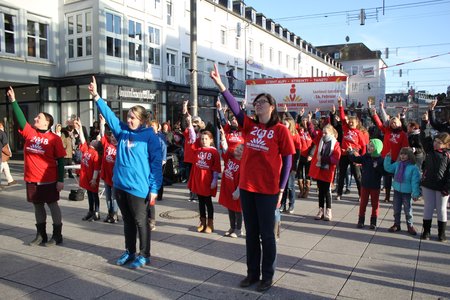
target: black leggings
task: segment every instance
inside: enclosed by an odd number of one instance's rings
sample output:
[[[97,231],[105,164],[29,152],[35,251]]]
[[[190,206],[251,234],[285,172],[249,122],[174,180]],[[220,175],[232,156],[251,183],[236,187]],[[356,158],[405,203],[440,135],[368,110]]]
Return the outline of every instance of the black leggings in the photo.
[[[331,209],[331,195],[330,186],[331,184],[332,183],[319,180],[317,180],[318,192],[319,202],[319,206],[320,208],[324,208],[325,202],[327,208]]]
[[[311,161],[309,161],[308,162],[307,157],[301,156],[300,157],[297,169],[297,179],[310,180],[309,172]]]
[[[202,218],[206,218],[206,211],[207,209],[208,217],[209,219],[213,219],[214,211],[213,205],[212,202],[212,197],[210,196],[206,196],[198,195],[199,203],[199,209],[200,217]]]
[[[358,191],[358,194],[360,194],[361,178],[361,168],[353,163],[349,160],[348,155],[343,155],[340,157],[339,164],[339,169],[338,184],[337,193],[338,195],[342,195],[344,184],[345,178],[347,173],[347,169],[350,164],[351,169],[351,173],[352,173],[356,183]]]

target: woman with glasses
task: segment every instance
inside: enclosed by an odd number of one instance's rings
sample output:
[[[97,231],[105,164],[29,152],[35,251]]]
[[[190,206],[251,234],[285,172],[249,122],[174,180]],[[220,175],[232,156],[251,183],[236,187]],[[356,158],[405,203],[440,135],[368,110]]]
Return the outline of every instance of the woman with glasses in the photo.
[[[237,101],[225,87],[222,81],[216,64],[210,75],[242,128],[245,148],[241,162],[241,169],[239,185],[242,209],[245,222],[246,235],[247,277],[239,283],[241,287],[247,287],[259,281],[257,291],[265,291],[271,287],[276,263],[276,244],[274,231],[275,221],[275,209],[280,206],[282,195],[288,179],[292,163],[292,155],[296,152],[288,129],[281,123],[277,112],[275,99],[269,94],[264,93],[257,95],[253,102],[255,113],[254,119],[249,117],[241,110]]]

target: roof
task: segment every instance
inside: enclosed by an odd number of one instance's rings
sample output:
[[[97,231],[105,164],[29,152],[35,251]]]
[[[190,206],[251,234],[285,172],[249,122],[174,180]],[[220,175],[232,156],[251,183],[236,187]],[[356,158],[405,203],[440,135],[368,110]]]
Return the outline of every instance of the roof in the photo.
[[[340,56],[335,60],[340,61],[347,61],[369,59],[381,59],[381,51],[378,50],[374,51],[370,50],[367,46],[362,43],[351,43],[349,44],[330,45],[322,46],[316,46],[316,48],[322,52],[327,53],[330,57],[335,57],[333,53],[340,52]]]

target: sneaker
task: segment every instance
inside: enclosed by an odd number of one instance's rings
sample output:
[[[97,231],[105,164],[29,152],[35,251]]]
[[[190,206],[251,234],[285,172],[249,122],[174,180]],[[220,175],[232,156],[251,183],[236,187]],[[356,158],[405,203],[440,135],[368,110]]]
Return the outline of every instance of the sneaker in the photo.
[[[364,228],[364,224],[362,223],[358,223],[357,226],[357,228],[361,228],[359,229]]]
[[[95,212],[93,216],[90,220],[91,221],[96,221],[100,220],[100,216],[99,212]]]
[[[326,221],[331,221],[332,219],[332,210],[329,208],[327,208],[324,215],[323,220]]]
[[[234,232],[233,232],[228,236],[232,238],[236,238],[239,236]]]
[[[376,225],[374,224],[370,224],[370,227],[368,227],[372,230],[375,230],[376,229]]]
[[[341,195],[337,195],[336,197],[336,201],[340,201],[341,199]]]
[[[224,233],[224,236],[230,236],[233,232],[234,234],[234,229],[230,228],[227,232]]]
[[[129,268],[134,269],[136,269],[144,266],[149,264],[150,262],[150,258],[148,257],[144,257],[140,255],[139,254],[129,266]]]
[[[82,219],[84,221],[90,221],[95,215],[93,211],[89,211]]]
[[[399,225],[395,224],[389,228],[388,231],[391,232],[396,232],[401,231],[401,229]]]
[[[14,180],[10,182],[9,181],[7,185],[10,186],[17,184],[17,182],[18,181]]]
[[[345,194],[349,194],[352,192],[347,188],[344,193]]]
[[[415,226],[410,225],[412,226],[408,226],[408,233],[414,236],[418,234],[417,233],[414,227]]]
[[[129,262],[135,259],[135,254],[133,253],[132,255],[127,249],[120,257],[116,262],[116,265],[120,266],[124,265]]]
[[[150,231],[152,231],[156,230],[156,221],[154,220],[149,220],[149,223]]]
[[[294,207],[289,207],[289,209],[287,211],[288,214],[294,214]]]

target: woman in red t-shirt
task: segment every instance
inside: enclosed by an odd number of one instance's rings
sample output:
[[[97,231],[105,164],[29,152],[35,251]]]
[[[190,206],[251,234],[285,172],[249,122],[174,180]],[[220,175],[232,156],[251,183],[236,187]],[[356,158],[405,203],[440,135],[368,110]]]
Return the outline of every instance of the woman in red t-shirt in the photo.
[[[218,176],[221,171],[220,156],[217,150],[213,145],[213,134],[209,131],[206,130],[201,132],[200,137],[201,147],[194,147],[194,154],[195,160],[192,166],[188,184],[189,189],[198,196],[200,219],[200,223],[196,230],[199,232],[212,233],[214,229],[213,225],[214,209],[212,202],[212,197],[215,197],[217,192],[217,184]],[[195,141],[196,137],[196,134],[192,125],[192,120],[190,114],[186,119],[188,127],[190,142]],[[206,209],[208,214],[208,219],[206,215]]]
[[[53,118],[50,114],[43,112],[39,113],[34,119],[34,125],[32,126],[26,121],[25,117],[16,100],[14,90],[10,87],[7,94],[20,128],[19,131],[25,140],[24,147],[24,178],[26,185],[27,201],[33,203],[35,212],[37,233],[35,239],[28,244],[34,246],[41,244],[54,245],[63,243],[62,230],[62,224],[61,211],[58,204],[59,196],[60,191],[64,188],[64,157],[66,153],[60,137],[50,131],[54,122]],[[46,216],[45,203],[47,204],[51,212],[53,223],[53,237],[48,241],[46,230]]]
[[[104,150],[102,158],[100,178],[104,181],[105,193],[106,202],[108,210],[108,215],[103,221],[109,223],[116,223],[119,221],[118,212],[118,206],[115,194],[115,190],[113,187],[112,176],[113,178],[113,169],[115,164],[116,156],[116,149],[117,141],[111,131],[105,132],[106,121],[100,113],[99,117],[100,123],[100,132],[101,142]]]
[[[99,208],[99,187],[101,164],[101,157],[98,152],[101,152],[101,145],[99,141],[95,140],[91,141],[89,145],[88,145],[83,132],[80,120],[79,119],[74,121],[74,125],[75,129],[80,129],[80,140],[81,144],[80,149],[82,152],[81,166],[79,183],[80,187],[87,190],[89,210],[85,217],[81,219],[85,221],[96,221],[100,219]]]
[[[241,170],[239,186],[246,233],[247,277],[240,282],[240,287],[247,287],[259,281],[257,290],[261,292],[271,288],[276,262],[276,245],[274,229],[275,223],[275,208],[280,207],[282,195],[288,179],[292,163],[292,155],[296,151],[288,129],[280,121],[276,107],[277,103],[271,95],[264,93],[257,95],[253,101],[253,105],[255,109],[255,119],[246,116],[236,100],[226,88],[221,78],[216,64],[210,75],[236,118],[244,136],[244,153],[241,162]]]
[[[243,143],[234,144],[234,148],[230,150],[226,137],[226,133],[222,127],[220,130],[221,135],[222,157],[224,161],[224,169],[222,174],[219,201],[219,203],[228,209],[229,220],[230,222],[230,229],[225,234],[225,236],[229,236],[235,238],[242,234],[242,211],[240,199],[239,183],[240,173],[240,163],[243,152]]]

